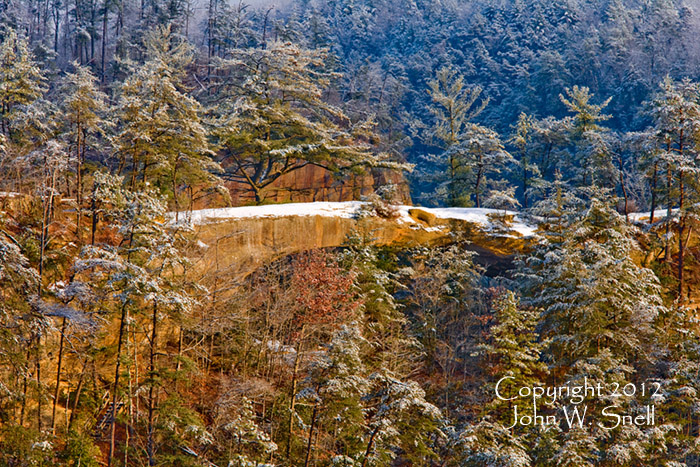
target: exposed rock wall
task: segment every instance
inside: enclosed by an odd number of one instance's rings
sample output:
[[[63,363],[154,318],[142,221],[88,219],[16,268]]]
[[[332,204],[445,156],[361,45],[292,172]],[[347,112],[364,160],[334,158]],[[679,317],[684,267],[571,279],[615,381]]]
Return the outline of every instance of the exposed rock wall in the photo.
[[[394,184],[397,188],[397,198],[393,201],[399,204],[411,204],[410,191],[407,181],[401,173],[394,171],[377,169],[363,175],[354,175],[340,179],[330,172],[321,168],[310,165],[279,178],[264,191],[265,202],[272,202],[276,203],[287,202],[340,201],[360,200],[363,196],[367,196],[383,185]],[[227,186],[231,194],[233,207],[254,203],[254,195],[245,185],[228,182]]]
[[[197,227],[198,238],[206,245],[204,255],[206,265],[216,262],[219,269],[235,273],[246,273],[274,258],[306,250],[342,246],[352,231],[369,236],[378,244],[389,244],[399,242],[403,244],[423,244],[440,241],[446,237],[442,230],[429,231],[403,226],[391,221],[374,218],[360,221],[354,219],[314,216],[302,217],[292,217],[237,219],[202,225]]]
[[[421,218],[419,209],[410,212],[414,223],[405,223],[374,217],[360,219],[314,216],[294,216],[271,218],[230,219],[196,226],[200,247],[201,262],[211,274],[213,267],[222,274],[237,276],[244,275],[272,259],[298,252],[319,248],[339,247],[345,243],[349,234],[354,232],[372,240],[375,245],[399,245],[403,247],[452,243],[458,232],[471,242],[471,248],[478,254],[484,266],[500,268],[510,262],[511,256],[526,246],[528,239],[514,237],[494,237],[484,232],[480,226],[469,222],[457,220],[434,220],[430,224]]]

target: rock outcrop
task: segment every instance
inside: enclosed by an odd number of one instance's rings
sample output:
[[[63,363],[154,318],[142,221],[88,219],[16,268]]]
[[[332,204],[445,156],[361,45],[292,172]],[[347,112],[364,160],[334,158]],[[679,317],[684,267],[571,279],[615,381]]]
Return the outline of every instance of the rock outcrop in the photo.
[[[315,203],[324,207],[319,209],[319,215],[313,215],[313,211],[301,211],[300,206],[305,208],[309,205],[288,205],[241,208],[219,212],[212,211],[209,217],[200,214],[195,225],[198,237],[202,264],[213,265],[223,274],[244,275],[272,259],[311,249],[338,247],[346,243],[349,235],[354,234],[366,239],[377,245],[394,245],[406,248],[413,246],[447,244],[459,237],[470,242],[470,248],[478,254],[480,262],[488,268],[501,270],[509,264],[514,254],[526,247],[531,239],[515,231],[493,232],[492,226],[461,218],[452,218],[442,210],[433,210],[403,206],[397,213],[397,217],[392,219],[352,214],[349,209],[362,203]],[[338,205],[338,215],[328,212],[327,205]],[[254,210],[259,210],[260,215],[250,215]],[[285,207],[293,215],[284,215]],[[276,209],[281,210],[278,215],[271,214]],[[226,218],[227,212],[234,217]]]
[[[395,202],[403,204],[411,204],[410,192],[407,180],[400,172],[378,169],[363,175],[354,175],[340,179],[330,172],[318,167],[310,165],[279,178],[264,191],[265,202],[279,203],[284,202],[344,201],[359,200],[372,193],[381,186],[394,185],[397,189]],[[254,194],[245,185],[233,183],[226,184],[231,196],[233,205],[238,206],[255,203]]]

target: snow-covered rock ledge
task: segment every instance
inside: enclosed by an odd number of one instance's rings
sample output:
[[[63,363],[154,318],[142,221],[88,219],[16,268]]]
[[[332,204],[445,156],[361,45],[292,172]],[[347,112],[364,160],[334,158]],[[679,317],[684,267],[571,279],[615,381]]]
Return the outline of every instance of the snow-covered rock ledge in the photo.
[[[357,201],[347,202],[326,202],[294,203],[270,205],[196,210],[191,212],[180,212],[177,218],[191,222],[194,226],[240,219],[299,217],[310,217],[314,216],[351,219],[358,217],[365,202]],[[481,225],[488,231],[493,225],[489,215],[498,214],[504,214],[503,210],[480,208],[429,208],[417,206],[403,206],[396,206],[399,215],[395,221],[399,223],[420,226],[420,222],[410,215],[409,210],[418,209],[433,215],[436,219],[453,220],[459,220]],[[517,212],[508,211],[504,213],[514,216],[514,222],[507,227],[511,230],[525,237],[532,237],[535,233],[537,227],[525,223],[519,216]],[[173,218],[175,213],[170,213]]]

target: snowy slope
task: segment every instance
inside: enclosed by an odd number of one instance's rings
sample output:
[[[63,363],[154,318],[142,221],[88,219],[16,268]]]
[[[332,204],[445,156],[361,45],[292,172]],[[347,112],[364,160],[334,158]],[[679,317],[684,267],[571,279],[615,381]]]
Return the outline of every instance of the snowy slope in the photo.
[[[644,212],[632,213],[629,214],[629,219],[633,221],[648,221],[651,214],[649,210],[648,212]],[[655,209],[654,215],[655,221],[661,220],[667,216],[667,208],[663,207],[660,207]],[[672,210],[672,216],[677,215],[679,211],[677,207]]]
[[[186,215],[194,225],[203,224],[220,220],[255,218],[268,218],[294,216],[313,216],[332,217],[353,218],[363,203],[358,201],[348,202],[329,202],[295,203],[227,208],[207,209],[193,211],[189,213],[180,213],[181,216]]]
[[[350,218],[356,217],[364,203],[359,201],[350,201],[348,202],[328,202],[294,203],[271,205],[197,210],[190,213],[180,213],[180,217],[187,217],[192,224],[198,225],[227,220],[258,218],[270,218],[294,216],[306,217],[311,216]],[[478,224],[488,228],[491,223],[487,214],[504,213],[499,210],[480,208],[428,208],[416,206],[397,206],[400,215],[396,222],[419,225],[409,214],[410,209],[420,209],[432,214],[441,219],[456,219]],[[526,237],[534,235],[536,227],[523,223],[518,217],[516,212],[507,212],[516,216],[515,222],[509,227],[514,231]]]
[[[504,210],[499,210],[483,208],[419,208],[435,215],[437,217],[443,219],[455,219],[483,225],[488,227],[491,223],[488,214],[503,214]],[[518,213],[511,211],[507,211],[507,214],[515,216],[515,222],[510,227],[510,229],[517,232],[525,237],[533,236],[536,230],[536,226],[526,224],[518,217]],[[411,207],[405,207],[407,212]]]

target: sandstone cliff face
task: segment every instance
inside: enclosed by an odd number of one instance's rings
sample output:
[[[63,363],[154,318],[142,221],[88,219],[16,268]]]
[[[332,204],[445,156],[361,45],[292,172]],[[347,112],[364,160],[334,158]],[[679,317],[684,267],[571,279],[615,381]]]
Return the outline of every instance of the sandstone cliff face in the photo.
[[[453,243],[457,235],[471,242],[469,248],[477,253],[480,263],[489,268],[501,270],[509,265],[513,255],[527,246],[530,239],[516,235],[496,236],[484,230],[482,225],[458,219],[438,219],[419,209],[409,209],[410,221],[406,216],[396,219],[385,219],[377,217],[357,218],[317,216],[295,216],[231,219],[222,219],[196,226],[197,236],[201,242],[199,248],[201,263],[209,273],[243,276],[269,261],[291,254],[312,249],[338,247],[345,244],[350,234],[358,234],[378,245],[395,245],[404,248]]]
[[[380,169],[375,170],[363,175],[355,175],[339,179],[331,172],[315,166],[308,166],[290,173],[278,179],[264,191],[265,202],[279,203],[284,202],[343,201],[358,200],[372,193],[379,187],[391,184],[397,186],[397,197],[394,201],[401,204],[411,204],[410,192],[408,184],[404,176],[400,172]],[[226,186],[231,194],[232,206],[251,204],[255,202],[254,194],[243,185],[229,182]]]
[[[383,245],[397,243],[408,246],[434,243],[445,239],[446,233],[441,230],[429,231],[402,226],[389,220],[373,219],[358,221],[354,219],[311,216],[309,217],[297,217],[234,219],[200,226],[196,229],[198,237],[207,247],[202,246],[205,264],[212,264],[216,262],[219,269],[235,275],[247,273],[273,259],[298,252],[320,248],[338,247],[344,244],[349,234],[354,231],[362,235],[371,236],[374,243]]]

